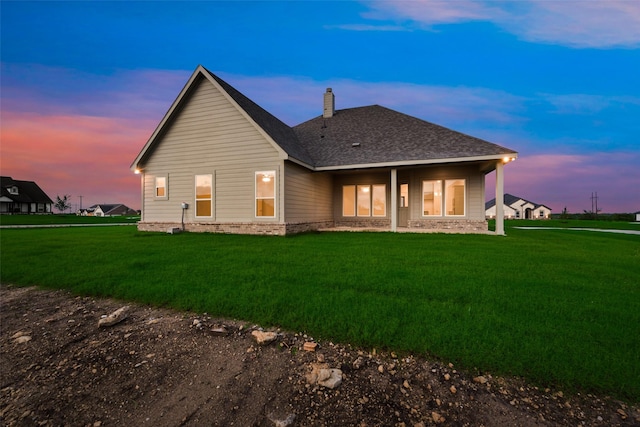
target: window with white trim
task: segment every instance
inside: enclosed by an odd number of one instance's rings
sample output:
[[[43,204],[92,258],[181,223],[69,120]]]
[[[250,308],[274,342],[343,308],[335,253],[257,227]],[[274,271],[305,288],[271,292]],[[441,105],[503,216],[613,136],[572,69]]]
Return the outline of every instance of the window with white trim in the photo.
[[[452,179],[450,180],[427,180],[423,181],[423,216],[465,216],[466,212],[466,179]]]
[[[165,174],[165,176],[155,176],[155,186],[154,195],[156,199],[168,199],[168,178]]]
[[[261,171],[255,173],[255,216],[263,218],[275,218],[276,182],[276,175],[275,171]]]
[[[442,180],[434,180],[432,181],[423,181],[423,216],[442,216]]]
[[[343,216],[348,217],[352,217],[356,216],[361,217],[386,217],[386,185],[382,184],[376,184],[372,185],[343,185]]]
[[[211,218],[213,215],[213,178],[212,174],[205,174],[201,175],[195,175],[195,218]]]
[[[465,207],[466,203],[465,190],[466,183],[464,179],[445,180],[445,216],[465,216]]]

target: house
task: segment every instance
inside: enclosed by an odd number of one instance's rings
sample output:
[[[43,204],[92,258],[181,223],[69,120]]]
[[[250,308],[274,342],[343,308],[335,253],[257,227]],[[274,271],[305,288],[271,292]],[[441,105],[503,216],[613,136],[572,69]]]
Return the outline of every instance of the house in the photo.
[[[635,213],[635,220],[636,222],[640,222],[640,211],[639,211]]]
[[[29,181],[15,180],[7,176],[1,176],[0,181],[1,192],[0,199],[0,214],[48,214],[52,212],[53,201],[48,196],[35,182]]]
[[[99,217],[116,216],[133,215],[137,215],[137,212],[123,204],[96,204],[86,209],[82,209],[78,211],[77,215],[84,216],[95,216]]]
[[[513,219],[549,219],[551,214],[551,209],[545,205],[535,203],[527,200],[507,193],[508,194],[504,194],[503,203],[503,212],[504,218]],[[485,204],[485,214],[487,218],[494,218],[496,215],[496,207],[495,198]]]
[[[470,232],[487,232],[484,208],[485,176],[496,169],[496,195],[502,200],[504,164],[518,157],[515,151],[378,105],[336,110],[334,94],[330,88],[324,93],[322,114],[292,128],[256,104],[226,82],[203,67],[198,66],[132,164],[130,169],[141,174],[142,216],[137,228],[148,231],[164,231],[177,227],[190,231],[282,235],[335,227]],[[504,234],[503,221],[497,221],[496,234]]]

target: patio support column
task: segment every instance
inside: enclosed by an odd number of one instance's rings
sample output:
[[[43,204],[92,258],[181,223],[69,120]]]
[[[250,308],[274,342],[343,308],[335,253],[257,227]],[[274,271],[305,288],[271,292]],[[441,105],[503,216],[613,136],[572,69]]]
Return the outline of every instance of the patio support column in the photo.
[[[496,165],[496,174],[495,197],[496,202],[495,231],[496,235],[505,235],[504,228],[504,164],[502,160],[499,160]]]
[[[396,233],[397,229],[397,203],[398,199],[397,192],[397,169],[391,169],[391,213],[390,218],[391,216],[391,231]]]

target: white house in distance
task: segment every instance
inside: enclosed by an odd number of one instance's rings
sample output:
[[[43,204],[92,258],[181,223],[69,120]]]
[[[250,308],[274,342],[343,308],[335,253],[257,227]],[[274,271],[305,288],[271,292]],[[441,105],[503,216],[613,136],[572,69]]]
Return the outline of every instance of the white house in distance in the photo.
[[[142,213],[138,228],[144,231],[165,231],[177,227],[190,231],[222,233],[283,235],[335,227],[467,232],[488,232],[484,206],[485,175],[496,170],[496,197],[502,201],[504,182],[503,166],[517,157],[516,151],[377,105],[336,110],[334,92],[329,88],[324,95],[322,114],[293,127],[288,126],[204,67],[198,66],[132,164],[130,169],[141,175]],[[496,220],[496,234],[505,234],[502,221]]]
[[[78,210],[77,215],[82,216],[92,216],[101,217],[116,216],[133,215],[137,215],[137,212],[123,204],[97,204],[87,208]]]
[[[541,204],[536,204],[525,199],[508,194],[504,194],[503,211],[504,218],[511,219],[546,219],[550,218],[551,208]],[[495,198],[485,204],[485,213],[487,218],[495,218],[496,214],[496,207]]]

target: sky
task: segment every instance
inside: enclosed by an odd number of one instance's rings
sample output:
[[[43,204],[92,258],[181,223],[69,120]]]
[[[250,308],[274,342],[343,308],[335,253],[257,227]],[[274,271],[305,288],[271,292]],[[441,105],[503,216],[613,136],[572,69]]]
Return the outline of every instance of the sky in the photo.
[[[593,193],[598,193],[598,208],[607,213],[640,211],[640,1],[587,0],[435,1],[151,1],[41,1],[0,1],[0,171],[3,176],[36,181],[51,198],[69,194],[74,209],[100,203],[121,203],[140,209],[140,180],[129,167],[199,63],[215,73],[290,126],[322,114],[322,95],[327,87],[333,88],[337,109],[377,104],[516,150],[520,157],[505,167],[505,192],[551,207],[555,213],[591,211]],[[487,200],[493,198],[494,174],[487,176]]]

